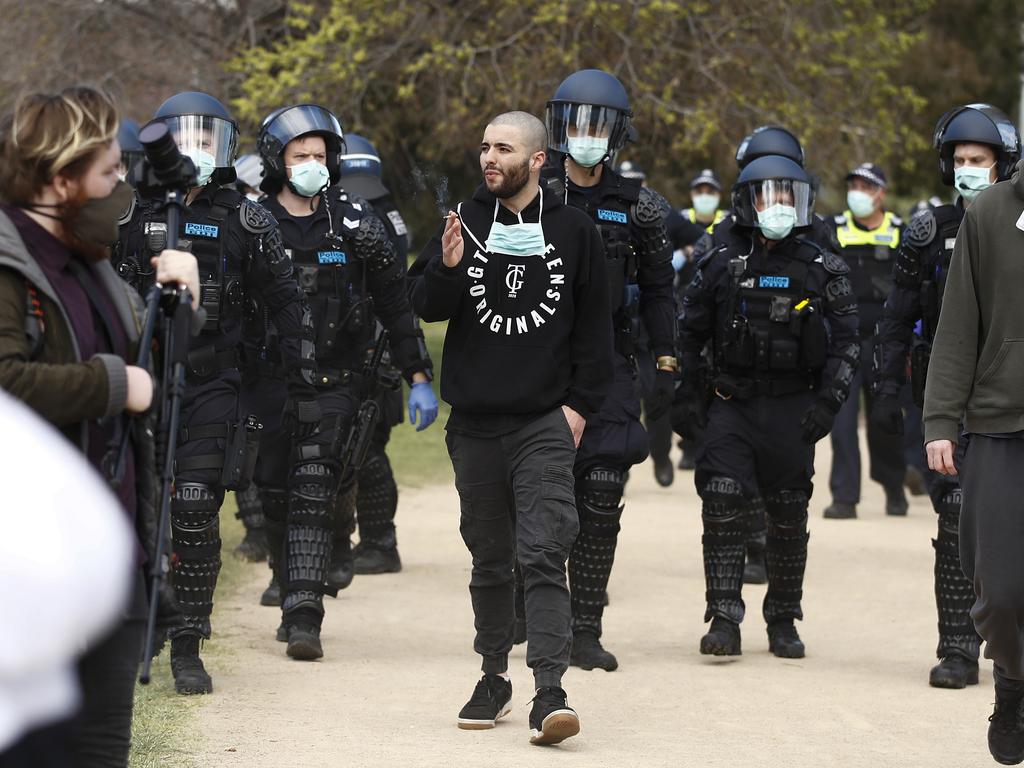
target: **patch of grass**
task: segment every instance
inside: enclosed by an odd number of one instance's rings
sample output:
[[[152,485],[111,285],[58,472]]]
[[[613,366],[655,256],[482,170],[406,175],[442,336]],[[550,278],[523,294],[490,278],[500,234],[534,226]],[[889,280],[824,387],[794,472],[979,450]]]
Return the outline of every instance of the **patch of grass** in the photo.
[[[168,643],[153,664],[151,682],[148,686],[136,685],[129,768],[193,768],[196,764],[192,753],[195,741],[197,712],[207,698],[202,696],[180,696],[175,691],[171,672]],[[246,565],[232,554],[244,533],[243,525],[235,516],[236,506],[233,494],[228,494],[220,512],[223,565],[218,582],[215,604],[234,592],[244,577]],[[217,614],[216,609],[213,617],[214,639],[203,646],[203,658],[215,658],[220,661],[231,656],[231,648],[216,641]]]
[[[452,483],[453,473],[445,442],[444,426],[450,413],[450,406],[439,397],[439,385],[442,347],[447,323],[424,323],[423,327],[428,349],[434,365],[434,392],[439,398],[440,408],[438,417],[434,424],[422,432],[417,432],[408,422],[408,413],[405,422],[393,429],[387,452],[392,464],[399,487],[418,486],[435,483]],[[407,402],[408,388],[403,392]]]

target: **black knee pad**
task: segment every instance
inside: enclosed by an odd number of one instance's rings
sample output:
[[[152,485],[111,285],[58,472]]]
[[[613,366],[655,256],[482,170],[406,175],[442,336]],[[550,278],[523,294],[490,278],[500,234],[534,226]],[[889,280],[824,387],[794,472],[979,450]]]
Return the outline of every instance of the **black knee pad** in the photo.
[[[175,529],[187,532],[201,532],[211,529],[218,521],[218,515],[222,494],[210,485],[190,482],[177,482],[171,504],[171,518]]]
[[[807,491],[802,489],[784,489],[770,492],[766,494],[764,499],[768,517],[768,526],[770,531],[782,529],[789,531],[805,529],[808,521],[808,513],[809,495]]]
[[[620,530],[620,521],[623,508],[620,503],[624,490],[626,473],[620,469],[607,467],[594,467],[576,482],[575,488],[577,505],[580,522],[580,532],[603,538],[614,538]]]
[[[288,491],[284,488],[265,486],[260,488],[260,500],[268,526],[275,526],[282,531],[287,518],[288,504]]]
[[[722,476],[712,476],[706,483],[699,493],[702,499],[702,516],[706,525],[716,525],[745,524],[745,516],[749,503],[744,496],[742,486],[738,479]]]

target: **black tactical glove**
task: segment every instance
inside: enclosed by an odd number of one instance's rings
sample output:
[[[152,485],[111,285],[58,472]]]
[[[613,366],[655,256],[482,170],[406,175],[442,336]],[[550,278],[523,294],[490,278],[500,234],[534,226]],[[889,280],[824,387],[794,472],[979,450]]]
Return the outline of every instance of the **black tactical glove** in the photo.
[[[902,408],[897,398],[890,395],[880,395],[875,397],[871,408],[870,417],[871,424],[884,433],[891,435],[902,435],[904,431],[904,417]]]
[[[316,399],[305,399],[289,398],[286,404],[283,417],[285,431],[295,440],[302,441],[316,433],[319,429],[322,416],[319,404]]]
[[[645,401],[646,415],[649,420],[657,420],[666,415],[672,405],[675,394],[675,374],[665,370],[657,370],[655,375],[654,386],[652,391]]]
[[[707,426],[707,405],[703,394],[695,388],[684,383],[677,389],[675,399],[672,405],[671,414],[672,428],[679,436],[689,440],[695,440],[700,432]]]
[[[835,404],[825,400],[819,400],[805,412],[801,420],[801,425],[803,429],[802,438],[804,442],[813,445],[827,435],[832,429],[838,408]]]

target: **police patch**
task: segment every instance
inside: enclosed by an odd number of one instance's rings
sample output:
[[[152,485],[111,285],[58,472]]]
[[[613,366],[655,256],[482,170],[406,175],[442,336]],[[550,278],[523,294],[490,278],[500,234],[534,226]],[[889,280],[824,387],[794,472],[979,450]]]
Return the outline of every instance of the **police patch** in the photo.
[[[219,235],[219,226],[210,224],[202,224],[191,222],[186,222],[184,229],[184,234],[188,236],[196,236],[216,239]]]
[[[765,275],[760,276],[758,284],[759,288],[770,288],[785,289],[789,287],[790,283],[790,278],[786,276],[770,276]]]
[[[397,235],[402,236],[408,233],[407,227],[399,211],[395,210],[387,211],[387,216],[391,223]]]
[[[597,214],[598,220],[612,222],[620,224],[628,224],[628,217],[626,213],[619,211],[604,209],[598,209]]]
[[[934,239],[937,229],[937,222],[932,210],[923,210],[914,216],[905,230],[903,238],[911,246],[920,247],[929,244]]]
[[[347,262],[347,254],[342,251],[319,251],[317,255],[319,264],[323,265],[346,264]]]

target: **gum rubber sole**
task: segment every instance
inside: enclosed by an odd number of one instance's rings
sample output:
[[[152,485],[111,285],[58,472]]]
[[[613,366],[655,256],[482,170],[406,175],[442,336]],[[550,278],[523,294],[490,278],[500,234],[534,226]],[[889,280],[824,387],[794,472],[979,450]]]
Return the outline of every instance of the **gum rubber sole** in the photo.
[[[495,727],[496,721],[508,715],[511,711],[510,703],[506,703],[502,709],[496,716],[494,720],[477,720],[465,718],[458,718],[457,728],[465,730],[487,730]]]
[[[566,739],[576,735],[580,732],[580,722],[577,714],[571,710],[556,710],[545,717],[542,723],[540,731],[533,729],[530,743],[537,745],[551,745],[560,743]]]

